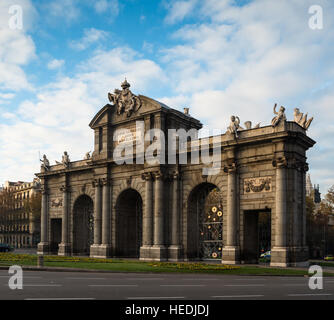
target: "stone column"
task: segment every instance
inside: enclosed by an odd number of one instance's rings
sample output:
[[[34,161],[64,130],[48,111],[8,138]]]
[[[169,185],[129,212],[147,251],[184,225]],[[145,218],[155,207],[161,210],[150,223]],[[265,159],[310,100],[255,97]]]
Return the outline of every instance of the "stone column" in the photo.
[[[308,163],[304,163],[301,170],[302,182],[301,181],[302,187],[302,209],[301,216],[302,214],[301,221],[301,227],[300,225],[301,233],[301,243],[303,256],[303,260],[304,262],[298,264],[301,265],[309,265],[308,261],[309,257],[309,249],[307,245],[306,235],[307,231],[306,226],[307,222],[306,203],[306,174],[309,169]]]
[[[233,163],[223,169],[228,174],[227,179],[227,214],[227,237],[226,244],[223,248],[222,255],[222,263],[227,264],[236,264],[240,263],[240,250],[237,239],[238,221],[237,198],[238,193],[237,186],[237,170],[236,163]]]
[[[47,185],[45,181],[42,186],[42,190],[41,211],[41,241],[38,245],[37,253],[40,254],[48,254],[49,252],[48,230],[48,198]]]
[[[164,215],[164,199],[163,195],[164,189],[164,177],[161,171],[154,173],[155,180],[154,185],[154,225],[153,246],[151,249],[151,256],[154,260],[159,261],[163,261],[167,260],[167,249],[165,245],[165,241],[164,232],[165,232],[164,223],[165,216]]]
[[[71,250],[70,245],[68,239],[69,229],[68,231],[69,209],[69,188],[65,185],[60,188],[61,193],[62,191],[63,193],[63,203],[62,224],[62,240],[60,245],[59,243],[59,246],[58,255],[63,256],[67,256],[71,254]]]
[[[276,209],[275,232],[275,245],[271,251],[271,266],[277,266],[286,267],[288,264],[287,232],[287,161],[285,157],[282,157],[272,163],[276,168],[276,192],[275,196],[276,198],[275,205]]]
[[[299,204],[300,203],[302,202],[302,190],[300,189],[301,183],[301,174],[299,169],[297,165],[292,169],[293,171],[293,177],[294,181],[293,186],[293,221],[292,225],[293,229],[293,246],[295,251],[299,250],[301,246],[302,229],[301,227],[302,209]]]
[[[145,180],[145,209],[143,213],[142,234],[143,239],[142,240],[142,246],[140,249],[140,260],[150,260],[150,252],[153,242],[153,186],[152,175],[153,174],[149,173],[142,174],[142,179]]]
[[[101,183],[100,179],[95,179],[92,184],[95,189],[94,211],[94,243],[95,244],[91,245],[90,252],[90,256],[93,257],[98,257],[99,255],[99,249],[101,244],[102,236],[102,190]]]
[[[293,242],[291,250],[292,252],[290,256],[291,264],[297,266],[307,266],[309,253],[307,248],[305,234],[306,236],[306,205],[305,207],[306,195],[305,185],[306,179],[305,175],[308,167],[304,162],[298,161],[293,169],[294,177],[294,187],[293,194],[294,192],[293,215]]]
[[[102,180],[102,234],[102,243],[100,247],[100,257],[102,257],[106,258],[111,256],[111,232],[110,228],[111,224],[110,195],[110,186],[109,182],[107,178],[103,179]]]
[[[171,227],[171,244],[168,249],[168,261],[179,261],[181,256],[180,235],[179,231],[180,229],[179,205],[179,172],[175,172],[171,175],[172,183],[172,209],[171,216],[172,220]]]

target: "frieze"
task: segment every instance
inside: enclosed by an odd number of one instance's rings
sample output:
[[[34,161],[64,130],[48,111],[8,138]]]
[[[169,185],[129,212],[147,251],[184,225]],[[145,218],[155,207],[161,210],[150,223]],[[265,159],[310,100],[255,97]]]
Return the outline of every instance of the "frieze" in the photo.
[[[272,182],[270,177],[267,177],[263,178],[257,178],[245,179],[244,182],[244,189],[245,193],[254,193],[267,192],[271,192],[272,190]]]

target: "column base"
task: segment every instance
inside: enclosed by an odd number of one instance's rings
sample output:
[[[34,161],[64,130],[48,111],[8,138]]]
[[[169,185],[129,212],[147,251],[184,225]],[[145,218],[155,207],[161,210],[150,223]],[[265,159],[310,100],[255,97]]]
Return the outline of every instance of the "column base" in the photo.
[[[101,245],[92,245],[90,248],[90,257],[99,258],[110,258],[112,255],[112,246],[108,244],[107,245],[103,244]],[[93,252],[92,250],[93,247]]]
[[[305,267],[309,266],[308,255],[308,248],[306,247],[274,247],[271,251],[271,259],[270,266],[277,267]]]
[[[41,255],[45,255],[49,254],[49,243],[47,242],[40,242],[37,247],[37,254]]]
[[[93,258],[99,258],[101,256],[100,253],[100,246],[102,245],[98,244],[94,244],[90,246],[90,257]]]
[[[148,245],[142,245],[144,246],[140,247],[140,256],[139,260],[144,261],[152,261],[151,256],[151,250],[152,246]]]
[[[240,264],[240,248],[237,246],[225,246],[222,251],[222,264],[229,264],[231,265]]]
[[[168,254],[168,250],[167,250],[166,246],[162,245],[153,245],[150,250],[151,260],[154,261],[167,261]]]
[[[288,267],[289,265],[289,248],[287,247],[273,247],[271,251],[271,259],[270,266],[277,267]]]
[[[174,262],[183,261],[182,257],[181,259],[183,253],[183,249],[182,246],[178,245],[172,245],[168,247],[168,261]]]
[[[70,256],[71,254],[71,245],[67,243],[61,243],[59,244],[58,255],[61,256]]]

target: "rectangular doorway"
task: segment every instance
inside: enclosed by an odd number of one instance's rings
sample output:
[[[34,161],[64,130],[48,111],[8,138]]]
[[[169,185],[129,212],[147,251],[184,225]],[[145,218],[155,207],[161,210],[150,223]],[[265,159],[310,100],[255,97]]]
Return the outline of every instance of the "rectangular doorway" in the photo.
[[[271,250],[271,210],[266,210],[264,211],[244,211],[244,238],[243,259],[245,263],[259,263],[260,255]]]
[[[62,219],[51,219],[51,235],[50,252],[53,254],[57,254],[58,252],[59,247],[59,243],[61,243],[62,224]]]

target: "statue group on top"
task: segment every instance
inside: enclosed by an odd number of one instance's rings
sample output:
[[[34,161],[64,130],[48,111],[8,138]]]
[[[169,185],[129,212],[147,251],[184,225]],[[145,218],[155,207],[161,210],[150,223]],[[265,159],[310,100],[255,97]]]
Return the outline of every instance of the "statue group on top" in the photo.
[[[241,123],[239,116],[231,116],[231,121],[226,133],[232,135],[237,139],[239,137],[238,132],[246,130],[252,129],[252,125],[251,121],[246,121],[245,124],[246,129],[240,126],[240,121]],[[298,123],[298,124],[307,131],[313,120],[313,116],[308,120],[308,113],[305,114],[301,113],[299,108],[294,108],[294,122]],[[285,113],[285,107],[281,106],[277,112],[277,104],[275,104],[273,109],[275,116],[271,122],[272,127],[276,127],[283,122],[288,121]],[[260,123],[253,128],[260,128]]]
[[[70,164],[70,162],[71,162],[68,154],[67,151],[64,151],[64,153],[62,157],[62,161],[61,162],[55,161],[57,165],[58,165],[62,164],[65,168],[69,168]]]
[[[246,129],[240,126],[240,122],[241,122],[239,117],[233,115],[232,117],[231,115],[231,120],[230,124],[227,129],[227,133],[230,134],[234,135],[235,138],[238,138],[238,131],[248,130],[252,129],[252,122],[250,121],[246,121],[244,124],[246,128]],[[253,128],[255,129],[260,127],[260,123],[259,123]]]
[[[124,113],[129,117],[138,110],[141,106],[141,100],[131,92],[130,87],[130,85],[126,79],[125,80],[121,85],[122,89],[123,90],[115,89],[114,94],[109,93],[108,96],[110,102],[116,107],[116,111],[118,115],[120,115]]]

